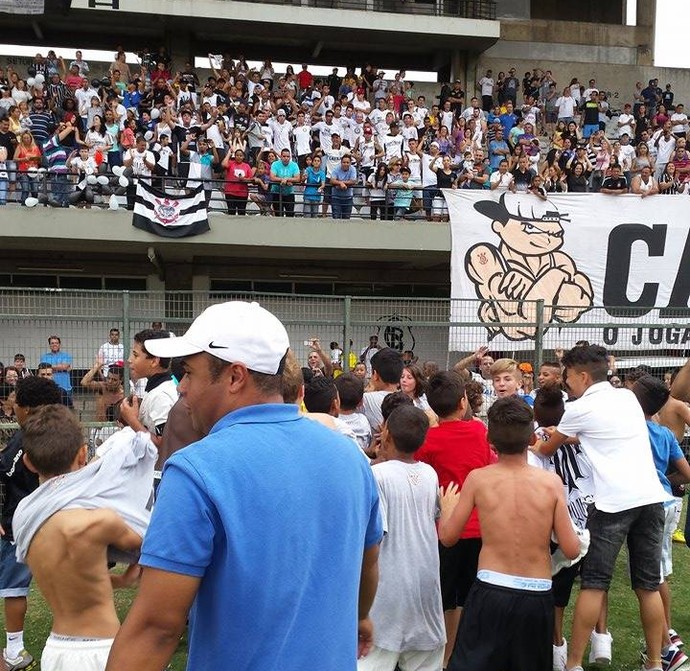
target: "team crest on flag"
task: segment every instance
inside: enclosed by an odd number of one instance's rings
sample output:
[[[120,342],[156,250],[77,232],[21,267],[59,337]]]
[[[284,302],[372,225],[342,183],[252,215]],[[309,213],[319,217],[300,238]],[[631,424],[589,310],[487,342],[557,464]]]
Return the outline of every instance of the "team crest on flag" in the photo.
[[[172,195],[159,190],[140,180],[137,185],[132,226],[163,237],[179,238],[196,235],[209,231],[207,206],[203,187],[200,183],[190,194]]]

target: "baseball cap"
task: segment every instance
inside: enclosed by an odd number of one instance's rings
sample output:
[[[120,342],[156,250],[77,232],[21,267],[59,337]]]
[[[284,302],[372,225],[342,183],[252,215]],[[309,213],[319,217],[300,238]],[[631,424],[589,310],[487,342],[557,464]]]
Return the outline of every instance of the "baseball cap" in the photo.
[[[279,109],[277,112],[277,116],[286,116],[286,114],[284,110],[283,109]]]
[[[188,356],[204,352],[227,362],[242,363],[251,371],[272,375],[280,373],[289,345],[289,340],[285,327],[274,315],[255,302],[231,301],[210,306],[196,318],[185,334],[181,337],[150,340],[145,341],[145,348],[151,355],[163,358]]]

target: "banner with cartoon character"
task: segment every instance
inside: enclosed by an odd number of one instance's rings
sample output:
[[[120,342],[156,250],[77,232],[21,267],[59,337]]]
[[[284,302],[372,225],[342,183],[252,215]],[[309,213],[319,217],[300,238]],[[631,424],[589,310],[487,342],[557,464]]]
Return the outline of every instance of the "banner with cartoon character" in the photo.
[[[561,346],[567,326],[577,323],[601,326],[599,342],[625,349],[642,349],[660,345],[667,349],[684,349],[690,346],[690,328],[685,328],[690,312],[688,305],[690,294],[690,203],[686,195],[659,195],[645,198],[635,195],[575,194],[551,194],[547,200],[530,194],[444,190],[450,213],[452,240],[451,267],[451,294],[452,300],[451,322],[468,322],[478,320],[486,326],[486,341],[494,347],[520,351],[534,348],[537,331],[537,301],[543,301],[543,345],[547,348]],[[449,349],[466,351],[482,343],[469,343],[464,328],[451,328]]]

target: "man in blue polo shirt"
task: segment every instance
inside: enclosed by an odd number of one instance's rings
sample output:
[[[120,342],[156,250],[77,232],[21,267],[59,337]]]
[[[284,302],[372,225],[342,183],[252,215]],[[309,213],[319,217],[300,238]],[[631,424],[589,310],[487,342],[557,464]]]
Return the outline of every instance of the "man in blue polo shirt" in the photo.
[[[333,169],[331,173],[330,182],[332,186],[331,198],[332,216],[335,219],[350,219],[353,206],[353,186],[357,184],[357,171],[351,164],[351,156],[347,154],[341,157],[340,165]]]
[[[205,438],[173,454],[166,463],[151,523],[142,548],[140,564],[144,566],[138,596],[113,645],[107,670],[160,671],[173,655],[189,614],[190,621],[188,671],[225,668],[237,671],[355,671],[358,655],[369,651],[373,633],[368,614],[377,586],[378,545],[382,536],[377,489],[368,463],[351,440],[300,414],[296,406],[282,403],[282,373],[290,342],[282,322],[255,303],[232,302],[210,306],[180,338],[145,341],[146,350],[158,357],[183,357],[185,374],[178,387],[193,425]]]
[[[300,171],[297,163],[291,160],[291,153],[289,149],[283,149],[281,152],[281,158],[271,164],[270,169],[271,190],[272,202],[275,216],[281,216],[294,217],[295,198],[294,193],[294,184],[300,183]]]
[[[48,338],[48,342],[50,351],[41,355],[40,362],[50,363],[53,371],[53,381],[65,392],[63,401],[68,407],[72,407],[72,397],[71,370],[73,361],[72,355],[61,350],[61,339],[56,335],[52,335]]]

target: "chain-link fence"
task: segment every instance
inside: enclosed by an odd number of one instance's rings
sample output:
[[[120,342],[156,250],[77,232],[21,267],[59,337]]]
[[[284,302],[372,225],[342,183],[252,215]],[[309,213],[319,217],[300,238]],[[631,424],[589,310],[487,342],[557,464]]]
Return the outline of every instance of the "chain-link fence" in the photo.
[[[488,345],[493,356],[510,356],[538,367],[541,361],[554,359],[559,348],[567,349],[582,340],[603,344],[615,355],[619,373],[645,363],[660,375],[683,364],[690,331],[682,317],[660,319],[659,310],[594,308],[572,323],[554,321],[559,317],[540,302],[522,302],[509,322],[488,322],[481,301],[429,299],[204,292],[122,292],[1,289],[0,294],[0,360],[5,367],[13,365],[16,353],[24,355],[26,367],[34,373],[49,351],[49,336],[60,337],[60,350],[72,356],[71,382],[75,405],[83,421],[95,420],[95,394],[80,382],[96,362],[100,347],[108,343],[112,329],[118,329],[122,360],[126,363],[134,334],[146,328],[163,328],[180,336],[200,312],[210,304],[227,300],[256,300],[279,317],[287,327],[293,349],[300,361],[306,362],[312,339],[317,337],[326,356],[330,356],[331,342],[344,352],[343,362],[352,351],[356,360],[375,334],[381,344],[403,352],[409,349],[420,362],[432,360],[445,369],[482,345]]]

